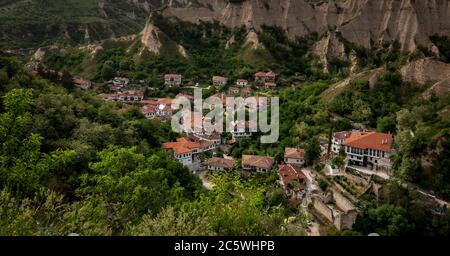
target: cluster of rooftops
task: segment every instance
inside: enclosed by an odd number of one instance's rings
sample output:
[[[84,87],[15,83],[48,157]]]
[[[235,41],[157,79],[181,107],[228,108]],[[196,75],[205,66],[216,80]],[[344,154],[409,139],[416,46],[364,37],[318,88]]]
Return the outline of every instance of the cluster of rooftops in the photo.
[[[383,159],[389,162],[389,154],[391,153],[393,140],[392,135],[388,134],[369,131],[359,131],[347,132],[342,132],[334,133],[332,142],[333,152],[339,153],[342,147],[348,154],[348,161],[357,161],[352,158],[359,155],[368,156],[366,163],[381,164]],[[181,138],[174,142],[163,143],[163,147],[168,150],[171,150],[178,159],[181,154],[181,158],[192,157],[196,154],[208,151],[213,151],[226,142],[222,139],[220,134],[216,133],[209,136],[199,134],[185,138]],[[269,156],[264,156],[242,155],[242,166],[244,170],[255,170],[259,172],[267,172],[271,170],[274,163],[274,158]],[[299,166],[305,165],[305,150],[300,148],[285,148],[284,163]],[[205,163],[213,170],[224,169],[228,169],[231,167],[224,163],[229,161],[223,161],[216,158],[211,158],[213,159]],[[235,123],[236,129],[243,128],[248,128],[247,121],[241,124]],[[364,162],[362,158],[360,162]],[[192,161],[187,162],[192,164]]]
[[[267,72],[259,72],[255,73],[254,78],[255,83],[262,84],[269,88],[276,88],[276,83],[275,83],[277,75],[274,72],[271,71]],[[180,86],[183,82],[183,76],[179,74],[166,74],[164,77],[164,81],[166,85],[173,86]],[[212,84],[215,86],[220,86],[228,84],[229,80],[227,77],[219,76],[212,76]],[[241,87],[245,87],[249,85],[249,81],[245,79],[237,79],[235,83],[236,85]]]

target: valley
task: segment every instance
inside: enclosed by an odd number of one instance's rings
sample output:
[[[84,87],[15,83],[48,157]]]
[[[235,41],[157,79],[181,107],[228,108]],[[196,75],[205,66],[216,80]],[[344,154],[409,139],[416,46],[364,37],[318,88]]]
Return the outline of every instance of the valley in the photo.
[[[450,36],[447,1],[352,1],[292,1],[288,0],[206,1],[102,1],[80,0],[62,1],[31,0],[27,1],[0,1],[0,143],[0,235],[140,235],[299,236],[310,235],[365,236],[375,233],[384,236],[445,236],[449,234],[450,213],[447,208],[450,197]],[[180,112],[171,105],[181,97],[191,103],[213,96],[230,116],[273,113],[269,103],[276,97],[279,101],[279,115],[267,119],[279,118],[278,141],[267,145],[259,139],[268,134],[259,130],[261,124],[247,120],[233,122],[224,133],[206,132],[201,124],[217,106],[210,106],[182,116],[182,124],[188,129],[180,133],[173,131],[171,120]],[[233,105],[239,97],[255,99],[245,106]],[[202,92],[202,99],[194,99],[196,89]]]

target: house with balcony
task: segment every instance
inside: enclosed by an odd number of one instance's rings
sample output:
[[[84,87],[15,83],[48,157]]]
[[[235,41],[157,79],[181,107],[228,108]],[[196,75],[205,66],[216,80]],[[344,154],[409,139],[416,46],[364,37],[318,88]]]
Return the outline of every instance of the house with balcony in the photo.
[[[391,166],[390,157],[392,152],[393,138],[391,134],[375,132],[351,132],[348,138],[346,138],[343,144],[345,148],[345,152],[347,155],[346,159],[348,164],[351,165],[369,167],[376,170],[390,170]]]
[[[162,147],[168,151],[172,152],[174,158],[187,167],[192,170],[196,169],[195,164],[199,165],[200,161],[196,156],[199,154],[210,151],[213,151],[216,147],[213,142],[205,141],[201,140],[195,141],[185,138],[180,138],[173,142],[163,143]]]

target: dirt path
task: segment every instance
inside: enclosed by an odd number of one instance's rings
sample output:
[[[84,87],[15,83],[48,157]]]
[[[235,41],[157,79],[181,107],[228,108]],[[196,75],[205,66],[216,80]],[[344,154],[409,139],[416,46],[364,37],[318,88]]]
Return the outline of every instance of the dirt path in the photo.
[[[197,172],[197,175],[202,182],[203,185],[206,189],[211,190],[213,189],[214,185],[214,184],[209,181],[206,177],[208,172],[206,171],[201,171]]]

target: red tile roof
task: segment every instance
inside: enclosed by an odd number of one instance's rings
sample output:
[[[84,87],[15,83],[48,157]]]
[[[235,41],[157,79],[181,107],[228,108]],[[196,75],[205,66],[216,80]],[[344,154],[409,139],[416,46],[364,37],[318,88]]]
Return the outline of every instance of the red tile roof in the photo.
[[[194,149],[199,148],[201,147],[200,143],[190,141],[185,138],[180,138],[175,142],[162,143],[164,144],[162,145],[164,149],[168,149],[172,150],[177,154],[183,154],[192,152]]]
[[[287,164],[289,165],[281,165],[278,171],[282,182],[285,186],[296,185],[292,189],[297,192],[301,190],[306,188],[306,177],[301,168],[291,165]]]
[[[351,133],[352,132],[345,131],[341,131],[343,132],[337,132],[333,134],[333,137],[340,140],[345,139],[350,137]]]
[[[228,168],[230,169],[234,167],[235,163],[235,161],[230,159],[221,158],[213,157],[207,161],[207,165],[209,165],[217,167]]]
[[[286,158],[303,159],[304,159],[304,155],[305,153],[304,149],[294,148],[286,148],[285,151],[284,157]]]
[[[268,169],[272,168],[272,167],[274,163],[274,158],[272,157],[268,157],[252,155],[243,155],[242,158],[242,164],[245,165],[250,166],[254,166],[259,168]]]
[[[142,107],[140,111],[141,111],[141,113],[145,114],[143,115],[150,113],[156,113],[158,106],[156,105],[146,105]]]
[[[171,105],[173,99],[169,98],[155,98],[151,99],[142,101],[143,104],[150,105],[161,105],[159,104],[167,105]]]
[[[386,152],[390,152],[392,147],[393,139],[392,135],[383,133],[373,132],[352,132],[350,136],[345,140],[344,145],[356,148],[363,149],[373,149],[382,151]]]

